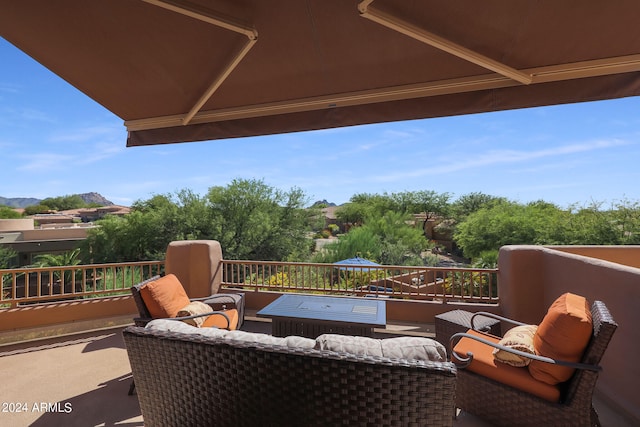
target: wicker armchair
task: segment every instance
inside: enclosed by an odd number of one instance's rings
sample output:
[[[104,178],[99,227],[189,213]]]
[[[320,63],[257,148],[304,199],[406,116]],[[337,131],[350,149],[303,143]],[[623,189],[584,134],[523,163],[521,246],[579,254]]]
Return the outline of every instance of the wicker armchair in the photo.
[[[186,320],[192,318],[212,315],[213,314],[219,315],[227,319],[226,326],[222,325],[226,329],[240,329],[244,320],[244,296],[241,294],[215,294],[208,297],[191,299],[191,301],[202,301],[211,307],[212,311],[202,315],[178,317],[174,318],[176,320]],[[160,278],[160,276],[155,276],[137,284],[131,288],[132,295],[140,316],[133,319],[136,326],[145,326],[153,318],[142,297],[140,290],[145,285]],[[223,312],[226,308],[238,310],[237,323],[232,324],[231,320],[228,315]]]
[[[123,334],[145,426],[310,426],[452,426],[455,404],[456,368],[452,362],[430,362],[355,355],[311,348],[289,347],[264,343],[157,330],[132,326],[125,329]]]
[[[459,369],[456,397],[456,406],[465,411],[476,415],[498,426],[557,425],[588,426],[599,425],[598,417],[592,405],[592,396],[601,367],[598,365],[617,326],[604,303],[596,300],[591,308],[593,331],[590,341],[579,363],[575,364],[532,355],[503,347],[492,342],[479,339],[474,335],[463,333],[456,334],[451,337],[452,349],[455,342],[464,337],[475,339],[496,348],[533,359],[576,368],[575,373],[567,382],[560,384],[560,402],[551,402],[472,372],[466,369]],[[472,359],[472,355],[467,359],[458,355],[458,368],[468,366]],[[523,324],[487,313],[481,313],[517,325]]]

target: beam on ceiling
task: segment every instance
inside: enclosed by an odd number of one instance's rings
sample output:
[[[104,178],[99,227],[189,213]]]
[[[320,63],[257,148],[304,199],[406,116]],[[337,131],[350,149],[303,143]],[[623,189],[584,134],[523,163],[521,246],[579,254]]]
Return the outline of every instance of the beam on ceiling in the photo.
[[[446,39],[389,14],[371,7],[370,6],[373,0],[365,0],[358,5],[361,16],[379,24],[441,50],[512,79],[523,84],[530,84],[532,81],[532,76],[526,73],[494,60]]]
[[[185,1],[169,0],[141,0],[147,3],[205,22],[244,35],[250,39],[257,39],[257,31],[253,28],[237,21],[233,18],[220,14]]]
[[[252,48],[257,41],[258,35],[256,30],[243,24],[238,23],[227,17],[223,16],[189,3],[172,0],[141,0],[148,3],[201,21],[246,36],[248,40],[243,45],[232,59],[215,78],[188,113],[184,114],[181,119],[182,125],[188,125],[205,104],[213,95],[226,79]]]

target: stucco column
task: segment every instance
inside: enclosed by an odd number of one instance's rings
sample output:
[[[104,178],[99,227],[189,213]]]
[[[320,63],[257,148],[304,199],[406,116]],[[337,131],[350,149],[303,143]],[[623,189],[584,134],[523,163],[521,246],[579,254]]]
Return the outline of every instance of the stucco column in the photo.
[[[183,285],[190,298],[205,297],[217,293],[222,282],[222,250],[219,242],[212,240],[188,240],[186,241],[174,241],[169,244],[166,251],[165,268],[166,274],[174,273]]]
[[[498,261],[499,275],[499,295],[502,312],[506,317],[523,322],[536,324],[541,321],[540,313],[546,312],[544,305],[544,248],[539,246],[517,245],[519,246],[504,246],[500,248]]]

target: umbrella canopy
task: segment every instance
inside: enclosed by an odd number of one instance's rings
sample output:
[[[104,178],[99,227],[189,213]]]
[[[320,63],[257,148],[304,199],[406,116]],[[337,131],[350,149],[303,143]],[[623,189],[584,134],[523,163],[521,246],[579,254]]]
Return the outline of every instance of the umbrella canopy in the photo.
[[[340,267],[341,270],[351,270],[349,269],[357,270],[361,270],[363,266],[380,266],[380,264],[374,262],[357,256],[352,258],[346,259],[333,263],[339,265],[345,265],[349,267]]]
[[[348,265],[353,265],[358,266],[362,265],[367,266],[379,266],[380,264],[374,262],[357,256],[355,257],[335,262],[335,264]]]
[[[640,95],[640,2],[633,0],[602,1],[592,0],[495,0],[421,1],[389,0],[120,0],[98,1],[74,0],[23,0],[1,2],[0,35],[124,120],[130,146],[229,138],[442,116]]]

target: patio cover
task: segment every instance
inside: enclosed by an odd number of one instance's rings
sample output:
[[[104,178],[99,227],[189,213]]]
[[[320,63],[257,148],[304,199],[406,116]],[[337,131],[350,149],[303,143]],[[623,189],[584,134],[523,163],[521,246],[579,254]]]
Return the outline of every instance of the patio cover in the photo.
[[[118,0],[98,1],[76,0],[1,0],[0,35],[125,121],[129,133],[127,145],[133,146],[251,136],[391,121],[435,117],[640,95],[640,3],[636,0],[494,0],[418,1],[396,0]]]

